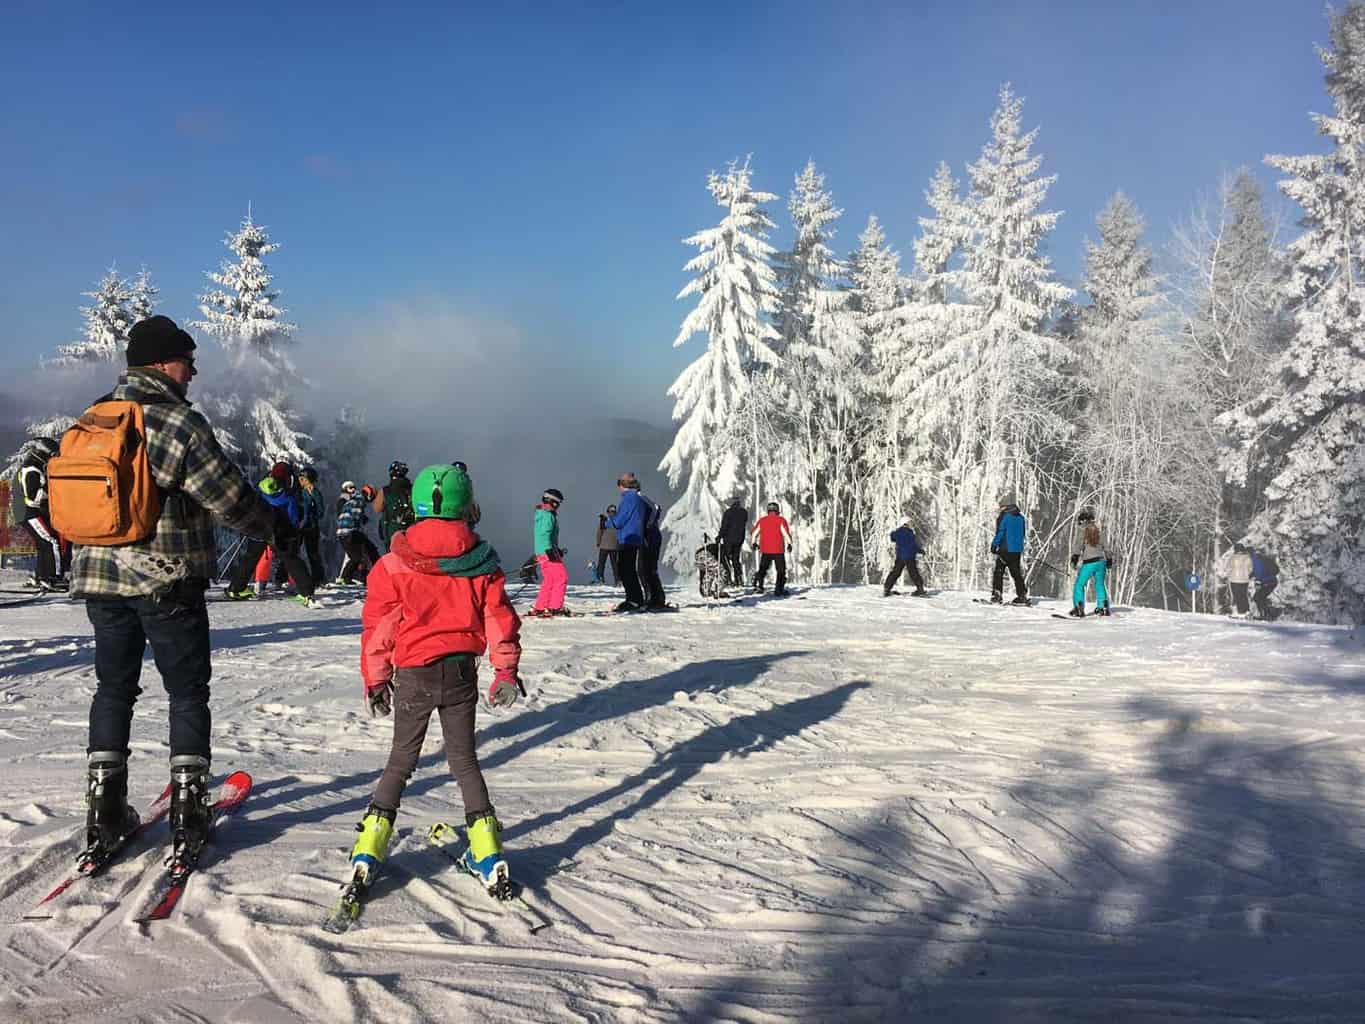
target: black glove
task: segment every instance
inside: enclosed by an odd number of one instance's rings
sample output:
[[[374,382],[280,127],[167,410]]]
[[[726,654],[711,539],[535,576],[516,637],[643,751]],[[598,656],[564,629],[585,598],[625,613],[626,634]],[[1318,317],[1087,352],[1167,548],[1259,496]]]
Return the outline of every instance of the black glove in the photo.
[[[793,544],[789,543],[786,548],[787,553],[791,553],[793,549]]]
[[[990,546],[990,553],[994,555],[998,553],[998,544],[993,542]]]
[[[1070,557],[1070,565],[1072,569],[1076,569],[1078,567],[1079,559],[1079,555],[1073,553]]]
[[[1112,558],[1106,558],[1105,565],[1107,569],[1112,569],[1114,562]]]
[[[547,551],[547,558],[552,562],[562,562],[563,558],[563,552],[557,548],[552,548]]]
[[[366,708],[371,717],[379,718],[388,716],[392,710],[392,700],[393,690],[391,682],[386,681],[372,686],[367,685],[365,691]]]

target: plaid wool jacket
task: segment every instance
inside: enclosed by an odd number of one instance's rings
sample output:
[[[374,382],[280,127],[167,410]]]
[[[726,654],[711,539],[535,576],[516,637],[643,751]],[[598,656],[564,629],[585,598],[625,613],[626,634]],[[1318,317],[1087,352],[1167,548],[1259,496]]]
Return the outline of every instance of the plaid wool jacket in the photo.
[[[143,402],[148,460],[164,501],[155,533],[145,540],[118,546],[76,546],[73,557],[71,594],[77,597],[155,597],[185,580],[204,584],[216,574],[217,552],[212,515],[217,515],[228,528],[260,539],[273,537],[273,513],[235,464],[225,455],[205,417],[193,408],[181,389],[168,376],[147,368],[129,368],[108,399]]]

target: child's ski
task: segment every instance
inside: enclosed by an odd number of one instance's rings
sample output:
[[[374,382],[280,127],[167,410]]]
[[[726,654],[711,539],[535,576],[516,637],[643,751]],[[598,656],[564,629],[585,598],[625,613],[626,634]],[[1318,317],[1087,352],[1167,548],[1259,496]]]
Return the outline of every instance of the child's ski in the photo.
[[[192,856],[177,861],[173,853],[167,864],[167,871],[160,884],[160,895],[152,909],[135,920],[143,924],[165,919],[171,915],[183,894],[189,878],[197,866],[203,849],[202,845]],[[205,844],[211,839],[214,831],[221,822],[242,804],[249,794],[252,786],[251,776],[243,771],[236,771],[229,775],[220,788],[218,798],[210,807],[210,822]]]
[[[450,841],[461,837],[457,826],[439,821],[427,830],[428,843],[454,864],[462,874],[475,881],[490,903],[515,917],[533,934],[551,926],[553,922],[542,913],[528,903],[521,894],[521,887],[514,882],[512,886],[512,895],[507,899],[498,899],[487,891],[480,880],[465,867],[462,856],[451,847]]]
[[[333,934],[341,934],[347,931],[358,918],[371,886],[375,880],[375,876],[369,876],[357,868],[348,882],[344,885],[336,903],[322,923],[323,930]]]

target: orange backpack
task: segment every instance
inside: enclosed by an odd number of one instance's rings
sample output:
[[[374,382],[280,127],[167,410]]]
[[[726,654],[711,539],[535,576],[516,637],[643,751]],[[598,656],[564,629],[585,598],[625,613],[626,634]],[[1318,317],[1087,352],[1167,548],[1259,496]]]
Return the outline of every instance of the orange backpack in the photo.
[[[80,545],[113,546],[142,540],[154,533],[161,514],[162,497],[153,477],[147,452],[142,403],[126,400],[98,400],[62,437],[59,452],[47,464],[48,492],[52,527],[66,540]]]

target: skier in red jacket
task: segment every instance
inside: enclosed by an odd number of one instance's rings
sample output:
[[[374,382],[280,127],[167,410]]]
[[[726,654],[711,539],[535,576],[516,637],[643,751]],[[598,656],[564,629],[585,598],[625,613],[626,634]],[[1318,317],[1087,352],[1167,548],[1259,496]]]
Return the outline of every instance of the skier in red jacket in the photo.
[[[468,520],[478,512],[468,475],[450,464],[424,468],[413,483],[412,500],[416,523],[390,536],[391,549],[369,573],[362,622],[361,668],[368,710],[377,718],[394,712],[394,732],[390,756],[360,828],[351,859],[356,879],[365,886],[386,855],[403,789],[417,764],[432,712],[439,714],[449,765],[461,789],[470,844],[462,862],[497,897],[511,895],[509,873],[498,836],[500,829],[475,752],[475,712],[478,701],[477,658],[486,652],[495,674],[487,696],[491,705],[508,706],[525,692],[518,677],[520,620],[507,598],[496,552],[473,531]]]
[[[755,591],[763,593],[766,576],[770,564],[776,563],[776,579],[774,595],[780,596],[786,593],[786,581],[787,577],[785,553],[791,551],[792,537],[789,524],[780,514],[780,508],[776,502],[770,502],[767,506],[767,514],[756,522],[751,531],[751,537],[756,534],[761,555],[760,566],[755,579]]]

